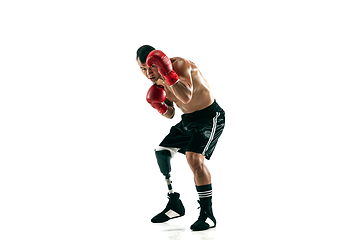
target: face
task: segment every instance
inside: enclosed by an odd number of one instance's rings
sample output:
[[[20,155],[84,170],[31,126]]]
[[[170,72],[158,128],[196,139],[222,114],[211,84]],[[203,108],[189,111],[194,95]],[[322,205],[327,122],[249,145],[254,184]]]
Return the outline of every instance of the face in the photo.
[[[161,77],[161,76],[158,71],[157,67],[154,64],[152,67],[148,67],[146,63],[141,63],[138,57],[137,61],[140,68],[142,72],[150,81],[155,82]]]

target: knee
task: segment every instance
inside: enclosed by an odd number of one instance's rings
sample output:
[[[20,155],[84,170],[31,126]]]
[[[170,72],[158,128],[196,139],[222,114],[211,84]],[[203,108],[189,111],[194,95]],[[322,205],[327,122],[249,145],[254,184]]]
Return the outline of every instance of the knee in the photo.
[[[190,167],[194,173],[198,171],[201,171],[204,167],[204,156],[203,156],[200,154],[191,152],[187,152],[186,155],[187,160]]]

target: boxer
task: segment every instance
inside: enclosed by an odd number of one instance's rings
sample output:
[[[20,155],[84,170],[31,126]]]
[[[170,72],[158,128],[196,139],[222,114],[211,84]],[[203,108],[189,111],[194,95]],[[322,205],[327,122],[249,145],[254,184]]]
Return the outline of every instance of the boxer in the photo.
[[[194,63],[186,59],[178,57],[170,58],[161,51],[154,48],[148,45],[143,45],[137,51],[136,60],[142,72],[153,84],[148,91],[146,97],[147,102],[163,116],[170,119],[174,117],[175,111],[174,103],[183,113],[181,117],[181,121],[172,127],[169,133],[163,140],[155,150],[155,154],[160,171],[164,175],[168,188],[168,203],[164,210],[150,220],[154,223],[162,223],[174,218],[183,216],[185,213],[185,209],[180,199],[180,194],[173,191],[170,178],[171,166],[170,161],[174,154],[178,152],[185,154],[188,163],[194,175],[194,180],[199,197],[200,211],[200,215],[198,219],[190,228],[194,231],[205,230],[216,226],[216,220],[213,213],[212,206],[212,188],[211,175],[209,170],[205,164],[205,159],[210,160],[219,138],[223,131],[225,124],[225,113],[215,100],[208,83]]]

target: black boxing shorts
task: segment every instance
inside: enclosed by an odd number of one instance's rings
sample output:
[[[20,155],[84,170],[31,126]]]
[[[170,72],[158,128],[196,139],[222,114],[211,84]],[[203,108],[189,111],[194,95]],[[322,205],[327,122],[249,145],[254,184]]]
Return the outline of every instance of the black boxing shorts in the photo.
[[[157,150],[168,149],[173,153],[178,152],[185,154],[185,152],[192,152],[199,153],[205,156],[205,158],[209,160],[224,129],[225,125],[225,111],[219,106],[215,100],[212,104],[206,108],[192,113],[188,113],[181,116],[182,120],[177,124],[171,128],[170,132],[163,140],[160,144]]]

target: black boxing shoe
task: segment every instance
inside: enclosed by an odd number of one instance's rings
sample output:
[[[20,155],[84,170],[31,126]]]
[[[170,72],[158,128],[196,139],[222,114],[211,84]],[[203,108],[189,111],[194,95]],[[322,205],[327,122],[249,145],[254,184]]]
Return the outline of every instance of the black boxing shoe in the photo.
[[[190,229],[194,231],[199,231],[206,230],[210,228],[214,228],[216,225],[216,220],[213,214],[212,207],[211,199],[201,199],[199,202],[201,210],[200,211],[200,215],[197,221],[192,225],[191,225]]]
[[[175,193],[170,194],[169,192],[168,197],[169,201],[165,209],[160,213],[151,219],[151,222],[156,223],[162,223],[174,218],[180,217],[185,215],[185,209],[180,199],[180,194],[175,192]]]

